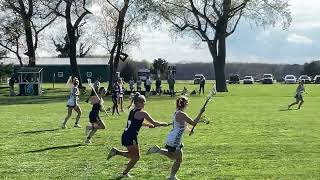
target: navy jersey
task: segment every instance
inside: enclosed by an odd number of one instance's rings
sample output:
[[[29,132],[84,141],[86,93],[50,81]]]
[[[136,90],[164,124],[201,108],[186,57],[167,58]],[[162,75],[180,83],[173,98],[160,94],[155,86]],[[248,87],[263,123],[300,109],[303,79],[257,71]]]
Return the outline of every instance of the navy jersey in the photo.
[[[143,119],[140,120],[135,118],[134,116],[136,112],[140,111],[142,109],[132,109],[129,114],[128,120],[127,122],[127,126],[124,131],[124,134],[131,136],[137,136],[140,129],[143,123]]]
[[[100,112],[101,107],[100,103],[95,103],[97,104],[93,104],[92,109],[89,115],[90,116],[98,116],[99,114],[99,110]]]

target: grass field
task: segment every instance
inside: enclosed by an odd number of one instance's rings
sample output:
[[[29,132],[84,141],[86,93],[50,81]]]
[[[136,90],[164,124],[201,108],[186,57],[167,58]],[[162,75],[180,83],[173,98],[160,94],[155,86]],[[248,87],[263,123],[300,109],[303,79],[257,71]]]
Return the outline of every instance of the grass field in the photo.
[[[190,137],[185,134],[184,139],[184,160],[178,174],[178,178],[185,179],[320,179],[320,114],[319,110],[320,98],[320,85],[306,85],[306,90],[310,93],[304,96],[305,102],[301,110],[286,110],[288,104],[294,101],[294,92],[297,85],[273,84],[275,85],[229,85],[229,93],[219,93],[212,102],[208,105],[205,114],[212,120],[209,125],[200,124],[196,129],[194,135]],[[123,129],[126,125],[127,114],[123,113],[121,116],[103,117],[107,126],[106,130],[99,131],[93,139],[93,144],[88,146],[83,145],[84,135],[84,129],[73,128],[75,113],[68,123],[69,128],[64,130],[58,129],[66,113],[66,102],[69,90],[61,84],[52,89],[52,85],[46,84],[44,96],[38,97],[11,97],[2,94],[8,94],[8,89],[0,88],[0,122],[1,126],[0,137],[0,179],[114,179],[118,173],[122,171],[127,160],[121,157],[115,157],[110,161],[106,161],[106,154],[112,146],[121,147],[121,136]],[[141,128],[139,139],[142,157],[131,173],[136,179],[164,179],[168,176],[172,162],[164,157],[157,155],[144,156],[149,147],[156,144],[163,145],[170,127],[164,127],[153,129]],[[147,99],[146,109],[156,120],[171,122],[171,115],[175,111],[174,99],[166,96],[154,96]],[[205,95],[190,96],[188,114],[194,118],[205,99]],[[85,95],[81,97],[81,106],[83,110],[81,125],[85,126],[88,122],[88,116],[91,106],[83,101],[88,97]],[[198,89],[195,85],[179,83],[175,89],[181,89],[186,85],[189,90]],[[110,97],[106,101],[107,106],[111,106]],[[207,93],[210,88],[207,83]]]

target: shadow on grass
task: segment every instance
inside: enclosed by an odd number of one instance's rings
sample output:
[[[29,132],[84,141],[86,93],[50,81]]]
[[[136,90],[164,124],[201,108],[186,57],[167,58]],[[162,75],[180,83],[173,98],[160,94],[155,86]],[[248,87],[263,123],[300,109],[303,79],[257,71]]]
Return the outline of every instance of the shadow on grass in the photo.
[[[278,111],[287,111],[298,110],[300,109],[281,109]]]
[[[74,144],[72,145],[68,145],[58,146],[50,147],[42,149],[36,150],[28,151],[28,153],[34,153],[46,151],[50,150],[65,149],[73,148],[82,146],[82,144]]]
[[[8,105],[25,104],[45,104],[54,103],[58,102],[67,101],[67,95],[49,96],[47,96],[43,95],[45,96],[4,96],[0,97],[0,106],[4,105]]]
[[[39,133],[50,132],[54,131],[61,130],[61,128],[57,128],[53,129],[45,129],[41,130],[27,131],[19,133],[17,134],[32,134]]]

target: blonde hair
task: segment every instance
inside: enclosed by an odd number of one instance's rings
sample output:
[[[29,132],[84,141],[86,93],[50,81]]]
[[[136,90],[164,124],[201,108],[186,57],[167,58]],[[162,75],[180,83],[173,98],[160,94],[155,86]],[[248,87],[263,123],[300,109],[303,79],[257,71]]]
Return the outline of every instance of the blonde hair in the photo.
[[[183,109],[187,106],[188,102],[188,98],[185,96],[179,96],[176,101],[176,108],[179,109]]]
[[[142,102],[146,102],[146,99],[144,95],[141,95],[138,91],[134,96],[133,98],[134,104]]]

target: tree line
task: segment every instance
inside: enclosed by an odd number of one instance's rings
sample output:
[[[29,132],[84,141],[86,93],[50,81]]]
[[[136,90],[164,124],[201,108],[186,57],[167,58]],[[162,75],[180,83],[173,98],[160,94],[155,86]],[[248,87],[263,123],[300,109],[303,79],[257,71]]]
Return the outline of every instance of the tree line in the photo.
[[[313,61],[302,65],[296,64],[277,64],[255,63],[226,63],[225,75],[227,80],[231,74],[235,74],[239,75],[241,79],[248,75],[252,76],[256,79],[261,79],[264,74],[273,74],[275,79],[282,82],[285,75],[295,75],[297,78],[301,75],[307,75],[313,77],[316,75],[320,75],[320,61]],[[152,64],[147,61],[132,61],[124,62],[120,64],[121,76],[125,78],[123,79],[128,82],[132,78],[137,79],[137,71],[143,68],[150,69],[152,73],[156,74],[158,69],[162,69],[161,79],[166,81],[167,77],[167,64],[166,59],[158,58],[154,60]],[[208,79],[212,80],[216,80],[214,69],[212,63],[176,63],[176,76],[175,76],[177,80],[190,80],[194,79],[194,74],[202,74]],[[159,61],[166,65],[162,67],[160,64],[159,66]]]
[[[149,23],[155,28],[159,28],[163,24],[169,24],[173,33],[182,36],[194,37],[197,42],[206,42],[212,58],[213,67],[210,72],[216,79],[217,91],[222,92],[228,91],[226,84],[226,39],[234,33],[239,23],[243,19],[248,20],[259,26],[275,26],[280,24],[284,29],[288,28],[292,20],[289,7],[288,0],[193,0],[112,0],[0,0],[0,47],[13,54],[20,60],[20,65],[24,66],[20,58],[26,55],[29,59],[28,66],[36,66],[36,51],[42,42],[51,40],[62,57],[67,55],[70,59],[70,70],[72,75],[79,78],[81,87],[82,83],[77,64],[77,58],[86,54],[93,47],[85,42],[80,42],[80,38],[93,27],[88,25],[91,21],[96,24],[97,44],[105,49],[109,59],[106,59],[110,66],[111,85],[121,61],[126,61],[130,54],[130,47],[139,44],[140,36],[137,26]],[[63,33],[63,40],[51,39],[43,39],[42,34],[45,29],[57,25],[53,22],[58,22],[64,24],[64,30],[56,33]],[[92,11],[98,7],[99,11]]]

